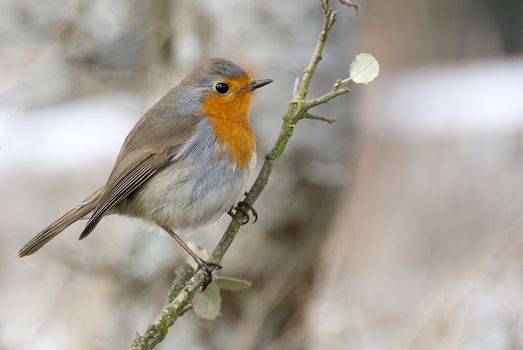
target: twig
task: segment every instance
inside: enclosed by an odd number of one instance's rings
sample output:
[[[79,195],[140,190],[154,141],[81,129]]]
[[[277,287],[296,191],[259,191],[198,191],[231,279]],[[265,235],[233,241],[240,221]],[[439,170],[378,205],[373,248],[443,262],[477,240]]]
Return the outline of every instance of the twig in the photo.
[[[341,85],[342,81],[338,79],[334,84],[331,90],[323,95],[317,98],[311,99],[304,102],[304,108],[309,109],[318,105],[326,103],[334,98],[347,93],[351,91],[348,87],[342,87]]]
[[[313,107],[329,101],[334,98],[350,91],[347,87],[340,87],[341,81],[337,80],[330,91],[315,99],[306,100],[309,85],[323,52],[324,46],[330,30],[335,22],[336,11],[329,7],[328,0],[321,0],[324,21],[322,30],[318,38],[314,52],[300,82],[298,80],[296,91],[285,115],[279,135],[271,151],[265,156],[265,160],[259,174],[243,201],[252,206],[266,187],[274,165],[285,149],[288,142],[293,134],[295,126],[300,119],[314,119],[326,121],[332,123],[332,119],[313,115],[308,111]],[[131,347],[132,350],[151,350],[166,337],[169,327],[190,308],[190,302],[205,280],[205,275],[199,270],[181,289],[177,283],[185,280],[178,276],[181,271],[177,270],[177,276],[166,304],[154,322],[148,327],[143,336],[137,335]],[[209,262],[219,263],[233,241],[243,222],[246,217],[241,211],[237,211],[227,229],[210,257]]]
[[[321,0],[323,11],[323,15],[324,21],[322,30],[319,35],[314,52],[311,58],[307,67],[304,71],[302,81],[298,90],[298,94],[297,99],[302,100],[306,97],[310,83],[310,82],[318,64],[322,57],[323,50],[328,37],[329,32],[332,27],[335,23],[336,11],[329,7],[328,0]]]
[[[350,8],[353,8],[355,11],[357,16],[358,14],[358,5],[355,4],[348,0],[339,0],[339,2],[345,5]]]
[[[296,100],[298,97],[298,91],[300,83],[300,78],[298,77],[296,77],[295,82],[293,88],[292,96],[292,100]]]
[[[317,120],[324,121],[330,124],[335,123],[336,121],[335,119],[327,117],[315,115],[310,113],[306,113],[303,118],[306,119]]]

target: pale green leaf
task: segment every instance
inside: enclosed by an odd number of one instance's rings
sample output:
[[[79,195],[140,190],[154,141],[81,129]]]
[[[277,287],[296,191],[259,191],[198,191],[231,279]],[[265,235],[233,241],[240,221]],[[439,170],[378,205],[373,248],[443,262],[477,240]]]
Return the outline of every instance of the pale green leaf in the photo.
[[[240,290],[249,288],[252,284],[252,282],[246,280],[226,277],[217,277],[215,280],[216,284],[218,285],[220,289],[223,289],[231,291],[238,291]]]
[[[216,283],[212,282],[203,292],[196,293],[192,301],[193,309],[198,316],[204,319],[213,320],[220,315],[221,304],[221,300],[220,289]]]
[[[379,64],[377,60],[370,54],[366,53],[359,53],[355,58],[350,65],[349,69],[350,79],[356,83],[361,84],[367,84],[377,77],[379,73]]]

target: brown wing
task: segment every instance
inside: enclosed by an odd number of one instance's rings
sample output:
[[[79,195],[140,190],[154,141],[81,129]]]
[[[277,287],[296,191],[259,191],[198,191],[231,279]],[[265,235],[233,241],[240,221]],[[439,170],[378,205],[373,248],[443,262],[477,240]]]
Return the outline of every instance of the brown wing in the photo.
[[[113,170],[98,203],[79,238],[84,239],[95,227],[108,210],[120,202],[143,184],[171,161],[178,158],[184,150],[192,135],[196,132],[196,126],[202,118],[194,115],[182,116],[174,116],[164,108],[158,107],[159,103],[150,110],[137,124],[130,133],[123,145]]]
[[[123,170],[121,174],[107,184],[108,189],[104,192],[79,238],[84,239],[95,227],[108,210],[121,201],[138,188],[167,164],[174,157],[178,154],[183,144],[178,144],[159,154],[145,153],[130,164],[127,168]]]

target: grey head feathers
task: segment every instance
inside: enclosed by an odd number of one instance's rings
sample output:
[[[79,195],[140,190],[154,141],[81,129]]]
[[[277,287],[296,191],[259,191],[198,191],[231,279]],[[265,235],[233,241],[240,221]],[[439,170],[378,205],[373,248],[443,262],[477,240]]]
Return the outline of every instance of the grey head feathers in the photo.
[[[205,61],[194,69],[180,85],[212,88],[215,82],[216,82],[220,79],[236,77],[247,74],[243,69],[231,61],[221,58],[210,58]]]
[[[222,58],[211,58],[206,60],[195,68],[188,76],[169,92],[143,116],[145,120],[152,116],[157,120],[159,115],[169,119],[176,117],[194,115],[195,112],[201,110],[202,104],[201,98],[214,91],[214,84],[220,80],[247,74],[242,68],[230,61]],[[174,109],[177,113],[172,113]]]

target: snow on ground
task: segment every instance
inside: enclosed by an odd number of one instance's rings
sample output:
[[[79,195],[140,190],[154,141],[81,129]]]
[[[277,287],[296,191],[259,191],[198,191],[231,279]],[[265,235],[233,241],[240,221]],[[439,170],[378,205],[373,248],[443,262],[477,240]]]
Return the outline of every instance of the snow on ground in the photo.
[[[130,94],[113,95],[92,97],[38,109],[30,110],[24,110],[12,105],[0,105],[0,174],[32,173],[37,172],[43,173],[82,169],[87,164],[95,164],[101,160],[114,159],[126,135],[142,113],[138,98]]]
[[[363,122],[372,128],[384,132],[396,132],[413,139],[423,139],[446,136],[469,136],[508,132],[516,128],[523,128],[523,58],[518,59],[470,63],[451,66],[436,66],[417,69],[398,75],[385,74],[376,81],[376,85],[370,84],[368,89],[369,93],[365,93]]]

